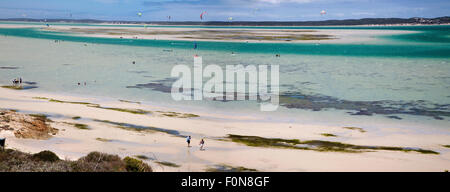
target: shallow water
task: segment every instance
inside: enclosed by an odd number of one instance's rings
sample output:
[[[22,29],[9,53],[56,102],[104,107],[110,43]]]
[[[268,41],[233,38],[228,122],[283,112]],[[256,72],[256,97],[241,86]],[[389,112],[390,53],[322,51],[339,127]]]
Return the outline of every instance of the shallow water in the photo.
[[[38,29],[0,29],[0,84],[8,85],[13,78],[22,77],[25,81],[36,82],[34,90],[132,100],[171,106],[186,107],[204,110],[260,114],[258,103],[253,101],[226,102],[206,101],[174,102],[167,91],[174,80],[169,77],[172,67],[179,64],[193,66],[193,54],[200,54],[203,58],[203,65],[216,64],[222,67],[231,64],[253,65],[268,64],[280,64],[280,84],[282,107],[278,111],[272,113],[278,115],[307,113],[312,116],[321,115],[324,110],[350,111],[354,115],[381,115],[399,117],[409,116],[430,117],[435,121],[443,121],[448,123],[450,114],[450,55],[449,26],[405,26],[403,27],[318,27],[320,29],[362,30],[368,29],[387,30],[409,30],[418,32],[409,34],[382,36],[382,44],[332,44],[254,43],[198,42],[199,50],[192,50],[193,43],[188,41],[138,40],[82,37],[72,36],[63,33],[43,32]],[[299,27],[301,29],[313,29],[317,27]],[[276,58],[273,54],[281,54],[281,58]],[[354,118],[350,113],[345,117]],[[59,44],[53,40],[60,40]]]

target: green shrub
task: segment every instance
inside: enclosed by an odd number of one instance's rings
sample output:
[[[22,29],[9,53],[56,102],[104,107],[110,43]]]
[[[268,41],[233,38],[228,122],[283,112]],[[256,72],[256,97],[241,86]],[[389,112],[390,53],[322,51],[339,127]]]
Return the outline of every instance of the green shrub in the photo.
[[[33,158],[36,160],[41,161],[54,162],[60,160],[58,156],[54,153],[50,151],[46,150],[44,151],[42,151],[33,155]]]
[[[5,149],[4,151],[0,151],[0,172],[120,172],[135,171],[152,172],[152,168],[145,163],[131,158],[126,158],[123,160],[117,155],[113,155],[97,152],[92,152],[76,161],[64,160],[60,160],[52,151],[43,151],[39,153],[33,154],[26,153],[11,149]]]
[[[84,160],[88,162],[108,162],[119,161],[121,160],[119,156],[117,155],[112,155],[104,153],[98,152],[91,152],[86,156],[82,158]]]
[[[74,171],[79,172],[119,172],[126,171],[125,166],[125,164],[118,155],[112,155],[104,153],[98,152],[91,152],[86,156],[81,158],[77,161],[73,163],[71,167],[72,167]]]
[[[129,157],[126,157],[122,160],[125,162],[126,166],[126,170],[129,172],[152,172],[152,171],[151,167],[147,164],[140,160]]]

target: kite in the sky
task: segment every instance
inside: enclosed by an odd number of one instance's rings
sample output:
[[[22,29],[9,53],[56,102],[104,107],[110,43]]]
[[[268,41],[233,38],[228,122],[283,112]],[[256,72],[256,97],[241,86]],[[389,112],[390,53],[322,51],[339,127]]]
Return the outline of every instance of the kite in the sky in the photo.
[[[142,16],[142,13],[140,12],[136,14],[140,17]]]
[[[324,11],[323,9],[320,13],[320,15],[325,15],[326,13],[325,9]]]
[[[203,16],[208,12],[205,11],[200,14],[200,19],[203,20]]]

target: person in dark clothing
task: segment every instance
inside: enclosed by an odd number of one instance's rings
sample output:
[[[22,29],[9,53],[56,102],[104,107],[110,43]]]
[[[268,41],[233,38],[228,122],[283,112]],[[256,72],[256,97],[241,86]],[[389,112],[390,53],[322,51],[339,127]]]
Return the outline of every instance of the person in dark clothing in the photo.
[[[0,138],[0,147],[2,151],[4,150],[6,138],[2,138],[1,140]]]
[[[186,140],[186,141],[188,145],[188,147],[190,147],[191,137],[192,136],[188,136]]]
[[[200,150],[204,150],[204,148],[203,148],[205,143],[204,139],[201,139],[200,144],[199,142],[200,146]]]

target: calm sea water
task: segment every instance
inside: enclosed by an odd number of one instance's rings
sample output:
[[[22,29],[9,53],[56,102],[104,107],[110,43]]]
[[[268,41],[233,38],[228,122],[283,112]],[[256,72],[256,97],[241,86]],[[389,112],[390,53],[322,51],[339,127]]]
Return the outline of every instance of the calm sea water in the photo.
[[[14,78],[23,77],[25,81],[34,82],[37,87],[32,90],[69,94],[76,94],[119,99],[125,99],[172,106],[229,112],[237,111],[252,114],[260,113],[258,103],[254,101],[226,102],[208,101],[174,102],[167,92],[174,80],[170,78],[170,70],[177,64],[193,65],[193,54],[202,55],[204,65],[215,64],[222,66],[233,64],[253,65],[268,64],[280,64],[280,72],[281,108],[274,114],[295,113],[307,113],[313,116],[324,111],[335,111],[350,118],[358,116],[392,119],[419,117],[448,123],[450,114],[450,26],[399,26],[397,27],[252,27],[250,28],[361,30],[406,30],[418,32],[409,34],[382,36],[378,37],[383,43],[316,44],[276,43],[197,42],[199,49],[193,50],[193,41],[138,40],[82,37],[56,32],[43,32],[36,28],[18,29],[0,29],[0,68],[0,84],[7,85]],[[78,82],[82,83],[86,82],[88,86],[77,86]],[[273,57],[276,54],[281,54],[280,58]],[[217,26],[198,26],[208,28]],[[62,40],[58,44],[53,40]]]

